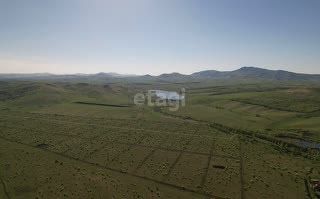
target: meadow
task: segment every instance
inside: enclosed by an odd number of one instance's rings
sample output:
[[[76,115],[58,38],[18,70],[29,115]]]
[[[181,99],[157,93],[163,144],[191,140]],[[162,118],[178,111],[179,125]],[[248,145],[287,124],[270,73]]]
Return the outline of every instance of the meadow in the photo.
[[[316,198],[308,183],[311,178],[320,178],[320,168],[319,149],[311,146],[304,147],[299,144],[301,140],[312,143],[320,143],[320,117],[319,113],[320,89],[313,85],[284,83],[280,84],[268,84],[252,82],[233,83],[215,82],[172,84],[137,84],[115,83],[111,84],[67,82],[23,81],[0,82],[0,198],[242,198]],[[145,92],[149,89],[160,89],[178,91],[181,87],[186,88],[186,105],[173,112],[164,107],[134,106],[132,99],[137,92]]]

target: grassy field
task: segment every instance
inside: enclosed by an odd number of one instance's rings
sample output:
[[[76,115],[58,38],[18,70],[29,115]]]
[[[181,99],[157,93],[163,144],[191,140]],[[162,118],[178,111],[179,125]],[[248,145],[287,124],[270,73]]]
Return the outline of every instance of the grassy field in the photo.
[[[8,82],[0,84],[0,198],[242,198],[314,198],[313,192],[308,187],[308,178],[320,178],[320,167],[319,150],[310,148],[299,147],[295,140],[301,140],[318,143],[320,139],[319,90],[316,86],[286,84],[282,85],[249,83],[215,85],[211,82],[199,83],[148,85],[135,84],[127,85],[122,83],[107,84],[25,82]],[[177,90],[183,86],[187,89],[186,106],[173,113],[166,108],[157,108],[145,106],[133,106],[132,99],[134,94],[151,88],[173,90]]]

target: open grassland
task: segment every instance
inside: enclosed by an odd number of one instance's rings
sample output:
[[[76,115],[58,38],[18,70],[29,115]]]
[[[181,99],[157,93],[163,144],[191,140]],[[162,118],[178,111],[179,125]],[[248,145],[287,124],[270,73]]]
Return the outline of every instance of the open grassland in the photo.
[[[309,88],[295,88],[293,89],[289,89],[278,91],[265,92],[258,94],[254,96],[250,96],[237,99],[233,100],[249,104],[258,105],[268,108],[293,112],[310,113],[315,112],[320,110],[320,88],[307,89]]]
[[[262,132],[263,134],[292,133],[300,132],[301,135],[306,135],[305,139],[320,141],[320,132],[319,107],[320,93],[318,88],[302,86],[288,87],[280,87],[268,88],[267,91],[248,91],[249,89],[244,86],[243,90],[239,89],[233,94],[234,87],[229,88],[232,91],[228,92],[224,86],[221,92],[214,94],[208,89],[193,89],[187,95],[187,106],[181,108],[176,112],[170,113],[181,117],[212,122],[220,123],[230,127]],[[253,87],[250,84],[249,88]]]
[[[261,104],[245,103],[238,99],[249,99],[249,96],[261,97],[262,94],[272,92],[286,92],[303,88],[292,88],[292,85],[279,87],[258,85],[226,86],[215,87],[186,84],[190,89],[185,107],[181,107],[177,112],[170,112],[164,108],[160,109],[133,106],[129,96],[148,88],[144,85],[132,85],[126,89],[124,85],[60,84],[32,83],[32,89],[22,92],[18,89],[27,87],[30,83],[11,83],[1,85],[0,118],[0,198],[242,198],[306,198],[312,195],[305,182],[310,178],[320,178],[319,152],[315,151],[304,151],[290,150],[286,146],[278,145],[263,138],[240,133],[237,129],[256,131],[260,134],[285,140],[295,138],[315,141],[319,139],[319,126],[317,113],[308,111],[294,110],[281,110],[277,107],[272,107],[265,101]],[[162,89],[176,89],[178,85],[161,85]],[[299,101],[292,101],[300,107]]]
[[[244,141],[237,136],[229,136],[202,124],[182,121],[172,122],[162,122],[116,119],[110,120],[102,118],[88,119],[84,117],[43,114],[34,114],[2,112],[1,117],[1,147],[0,151],[1,157],[1,178],[5,185],[7,193],[12,197],[61,197],[66,196],[75,197],[100,196],[129,197],[138,196],[146,198],[154,197],[193,198],[217,197],[226,198],[241,198],[241,194],[246,195],[267,196],[282,196],[293,188],[298,187],[290,198],[299,198],[305,195],[304,180],[307,174],[306,167],[315,168],[316,162],[302,158],[295,158],[279,152],[266,145],[253,142]],[[290,186],[274,187],[272,179],[268,174],[279,173],[278,183],[291,185]],[[251,182],[257,178],[261,181],[261,189],[252,186],[259,186]],[[259,149],[251,150],[251,145]],[[260,173],[262,168],[267,173]],[[175,130],[169,131],[170,126]],[[257,161],[262,161],[260,166]],[[262,164],[268,162],[268,166]]]

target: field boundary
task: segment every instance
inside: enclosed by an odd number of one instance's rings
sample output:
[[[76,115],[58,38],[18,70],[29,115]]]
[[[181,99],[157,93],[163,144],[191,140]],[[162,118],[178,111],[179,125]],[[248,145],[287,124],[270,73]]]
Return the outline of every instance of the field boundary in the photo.
[[[268,105],[256,103],[243,100],[237,99],[231,99],[231,101],[242,103],[244,104],[258,106],[263,107],[270,110],[275,110],[285,112],[297,113],[302,114],[308,114],[320,111],[320,109],[315,110],[311,111],[300,111],[288,109],[276,107],[273,107]]]
[[[139,143],[148,135],[143,135],[137,142],[136,144],[132,143],[134,144],[124,144],[127,145],[127,148],[124,150],[120,152],[109,162],[106,164],[113,164],[111,163],[119,159],[120,157],[120,156],[129,151],[133,148],[139,145]],[[115,143],[114,141],[113,143]]]
[[[11,199],[11,198],[7,190],[6,184],[5,183],[1,177],[0,178],[1,184],[2,184],[5,196],[9,199]]]
[[[117,129],[130,130],[134,130],[138,131],[140,130],[145,132],[160,133],[172,134],[181,135],[190,135],[198,137],[211,138],[213,137],[209,135],[199,135],[191,133],[181,133],[169,132],[156,130],[146,129],[136,128],[132,128],[116,126],[108,126],[100,124],[94,124],[81,122],[65,121],[54,119],[46,119],[40,118],[40,120],[50,121],[51,122],[53,121],[59,123],[68,123],[72,124],[89,125],[94,126],[103,127],[106,129],[110,128],[111,129]]]
[[[236,134],[241,135],[248,136],[252,138],[259,138],[258,141],[262,140],[265,141],[278,145],[280,144],[286,147],[286,148],[291,147],[295,149],[301,150],[305,153],[308,149],[312,149],[314,148],[305,148],[293,143],[278,139],[274,137],[264,135],[258,132],[254,131],[239,129],[231,127],[218,123],[195,119],[190,117],[185,118],[187,117],[172,114],[161,111],[159,112],[163,114],[172,117],[183,119],[181,120],[191,120],[207,124],[212,128],[224,133],[229,134]],[[319,149],[314,149],[315,150],[320,151]]]
[[[127,107],[132,107],[132,105],[124,105],[118,104],[120,105],[114,104],[109,104],[99,103],[87,102],[75,101],[77,102],[72,102],[76,104],[90,105],[101,106],[116,107],[120,108]]]
[[[106,141],[106,143],[104,146],[111,143],[118,144],[120,144],[130,146],[135,146],[149,148],[161,150],[165,151],[178,152],[182,152],[187,154],[204,155],[206,156],[210,154],[211,153],[206,153],[193,151],[182,149],[174,149],[166,147],[157,146],[153,146],[135,143],[130,143],[118,141]],[[223,155],[216,154],[212,154],[213,157],[219,157],[223,158],[230,159],[238,160],[238,158],[233,156]],[[92,138],[79,136],[77,135],[65,135],[68,137],[79,138],[85,140],[92,140]],[[70,150],[70,147],[68,147],[68,149],[61,153],[64,153]],[[177,133],[173,133],[173,134],[177,134],[186,135],[186,134]],[[99,134],[98,136],[94,136],[95,139],[99,138]],[[56,135],[64,136],[64,135],[59,133],[59,134]],[[97,153],[96,149],[93,153]],[[50,133],[53,135],[55,135],[55,133]],[[171,133],[167,133],[169,137],[170,134]],[[103,149],[103,146],[101,146],[101,149]],[[126,134],[128,133],[125,133],[121,132],[121,133]],[[194,135],[192,134],[187,134],[190,135]],[[131,130],[135,130],[137,129],[133,129]],[[60,142],[63,143],[63,141]],[[30,145],[32,144],[30,143],[29,143]],[[212,138],[214,137],[209,137]]]
[[[155,152],[156,150],[160,150],[158,148],[165,142],[169,139],[169,136],[168,136],[162,140],[157,146],[157,147],[152,149],[152,150],[139,164],[134,170],[133,173],[135,174],[145,163]]]
[[[163,181],[167,181],[167,180],[170,176],[176,164],[177,164],[181,157],[183,153],[183,151],[181,151],[178,156],[170,167],[168,172],[163,176]]]
[[[210,168],[210,164],[212,159],[215,143],[215,140],[212,140],[210,151],[210,153],[208,157],[208,162],[206,166],[205,172],[203,176],[201,181],[201,185],[200,185],[203,190],[205,183],[207,179],[207,176]]]
[[[114,169],[106,166],[103,166],[93,163],[80,159],[74,158],[70,156],[52,151],[42,148],[38,148],[34,146],[27,144],[11,140],[0,136],[0,139],[4,140],[8,142],[14,143],[26,146],[37,150],[42,151],[60,156],[71,160],[76,161],[102,169],[108,170],[126,175],[132,176],[141,179],[154,182],[168,187],[174,188],[181,191],[192,193],[209,198],[225,199],[227,198],[212,195],[204,192],[197,191],[183,187],[176,185],[153,179],[147,177],[141,176],[123,171],[121,170]]]
[[[178,162],[181,158],[182,154],[186,151],[182,150],[181,150],[178,156],[170,167],[168,173],[166,173],[163,177],[163,181],[167,181],[167,180],[170,176],[174,168]],[[190,138],[185,145],[187,146],[191,141],[191,138]]]

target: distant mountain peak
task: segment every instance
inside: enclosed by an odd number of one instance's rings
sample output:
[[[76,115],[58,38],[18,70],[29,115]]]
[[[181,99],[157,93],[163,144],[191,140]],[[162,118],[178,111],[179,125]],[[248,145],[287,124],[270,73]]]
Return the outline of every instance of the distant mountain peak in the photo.
[[[271,70],[258,67],[250,66],[244,66],[234,71],[273,71]]]
[[[158,76],[159,77],[173,76],[186,76],[177,72],[172,72],[174,73],[164,73]]]
[[[122,74],[111,72],[109,73],[101,72],[93,75],[95,76],[110,77],[123,77],[136,76],[134,75],[126,74]]]
[[[213,76],[215,76],[221,74],[222,72],[214,70],[203,70],[205,71],[196,72],[191,74],[191,76],[196,77],[204,78],[205,77],[209,78]]]

